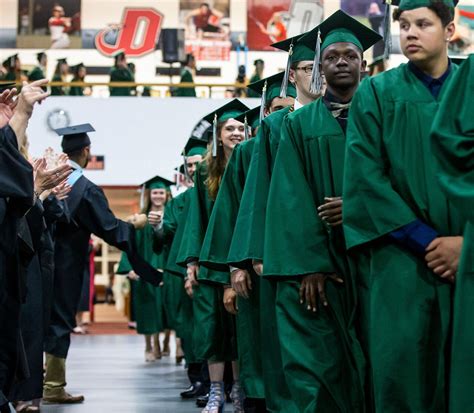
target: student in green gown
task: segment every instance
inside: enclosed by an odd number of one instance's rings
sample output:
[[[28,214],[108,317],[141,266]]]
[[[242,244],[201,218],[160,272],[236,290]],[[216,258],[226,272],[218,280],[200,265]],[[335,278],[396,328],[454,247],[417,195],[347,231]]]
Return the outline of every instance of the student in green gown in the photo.
[[[6,73],[3,79],[5,81],[14,81],[20,84],[22,79],[21,76],[21,62],[17,53],[16,55],[11,56],[4,61],[3,65],[7,72]]]
[[[136,284],[133,290],[137,328],[137,333],[145,336],[145,362],[152,362],[162,357],[159,339],[159,333],[164,330],[164,311],[162,295],[162,286],[154,286],[140,279],[140,275],[133,271],[126,255],[123,253],[117,273],[127,275],[130,280]],[[157,176],[144,183],[144,189],[147,200],[142,212],[148,214],[152,211],[163,216],[167,202],[172,197],[169,188],[171,182],[161,177]],[[147,224],[143,229],[137,231],[137,242],[140,252],[144,259],[157,269],[162,271],[167,257],[167,247],[159,255],[153,251],[153,243],[154,231],[151,225]]]
[[[474,331],[472,327],[472,315],[474,311],[474,216],[472,206],[474,202],[474,118],[471,111],[474,106],[474,55],[470,55],[469,59],[462,65],[453,78],[434,121],[431,136],[431,142],[434,153],[438,161],[438,179],[443,189],[458,208],[463,219],[467,222],[464,233],[463,251],[460,260],[457,255],[452,256],[454,267],[458,266],[455,276],[455,285],[453,311],[453,324],[449,398],[449,412],[469,412],[474,410],[474,398],[472,390],[474,386],[474,377],[472,373],[474,362]],[[435,272],[441,274],[451,269],[444,265],[434,269]],[[431,266],[436,265],[436,257],[433,257]]]
[[[183,65],[181,70],[181,74],[180,83],[194,83],[193,73],[195,72],[196,68],[196,62],[195,57],[191,54],[187,54],[185,63]],[[194,87],[186,88],[178,88],[174,96],[181,97],[196,97],[196,91]]]
[[[245,269],[231,268],[231,275],[228,281],[238,296],[236,317],[240,375],[246,396],[246,407],[255,411],[265,411],[265,395],[263,381],[261,341],[260,332],[260,304],[259,288],[260,280],[251,268]],[[257,139],[249,139],[236,146],[228,163],[210,220],[201,252],[200,261],[202,265],[223,269],[229,268],[227,262],[228,255],[237,217],[251,158]],[[255,136],[257,128],[260,123],[260,116],[265,113],[270,113],[293,104],[296,90],[291,84],[288,88],[287,97],[280,98],[281,83],[284,77],[284,72],[262,80],[249,86],[258,97],[265,90],[262,103],[263,107],[263,112],[257,107],[241,115],[235,119],[245,123],[245,118]],[[231,313],[236,309],[230,308]]]
[[[248,109],[239,99],[235,99],[208,115],[205,119],[213,123],[213,142],[204,161],[199,165],[195,178],[195,185],[191,194],[190,212],[185,227],[185,236],[182,241],[177,263],[187,266],[187,277],[193,289],[187,291],[193,298],[194,323],[200,328],[195,330],[193,340],[196,356],[208,361],[211,386],[208,403],[202,413],[222,413],[225,401],[223,380],[225,361],[232,361],[234,382],[231,394],[235,412],[243,412],[244,393],[239,381],[239,373],[236,358],[234,321],[231,315],[225,311],[224,304],[232,305],[237,297],[231,288],[223,288],[229,277],[229,271],[219,271],[200,266],[198,261],[209,220],[220,185],[225,168],[235,146],[244,139],[244,125],[234,119]]]
[[[255,59],[254,64],[255,70],[251,77],[249,81],[249,84],[253,84],[262,80],[263,76],[265,65],[264,61],[261,59]],[[260,96],[257,91],[256,93],[253,89],[249,88],[247,94],[248,97],[258,97]]]
[[[310,92],[310,75],[315,54],[313,49],[297,42],[301,35],[273,45],[274,47],[291,52],[288,63],[288,71],[282,82],[282,96],[286,96],[286,77],[297,89],[295,104],[273,112],[263,119],[256,139],[253,153],[229,251],[228,263],[236,268],[251,269],[253,259],[255,273],[261,274],[263,254],[265,220],[268,193],[274,158],[279,143],[282,121],[287,114],[297,110],[316,99],[318,95]],[[260,281],[261,325],[262,342],[267,342],[262,359],[265,397],[268,410],[272,412],[291,413],[299,411],[289,391],[283,374],[279,340],[276,325],[275,301],[276,293],[276,283],[270,278],[264,277]]]
[[[110,82],[135,82],[135,78],[127,63],[126,55],[122,52],[121,52],[114,56],[115,61],[113,66],[110,72]],[[135,88],[133,87],[109,87],[110,96],[131,96]]]
[[[160,253],[165,245],[169,245],[169,253],[165,268],[165,274],[169,283],[177,284],[178,288],[176,295],[174,311],[175,311],[176,335],[180,338],[184,353],[190,386],[180,394],[185,399],[198,397],[207,394],[209,388],[207,366],[203,366],[203,362],[194,356],[193,345],[193,321],[192,300],[186,293],[184,286],[184,279],[186,275],[186,269],[176,264],[177,255],[184,231],[184,227],[189,209],[190,191],[193,185],[193,179],[197,166],[202,160],[207,148],[207,134],[202,136],[196,132],[188,141],[183,152],[186,168],[183,172],[186,178],[185,184],[189,189],[175,197],[168,206],[162,219],[154,214],[149,213],[149,221],[155,228],[154,250]]]
[[[38,65],[34,67],[32,71],[29,72],[28,76],[28,80],[30,81],[34,81],[46,78],[46,74],[48,58],[45,52],[40,52],[36,55],[37,57]]]
[[[342,214],[341,202],[346,128],[352,97],[366,68],[362,53],[383,38],[343,12],[339,10],[298,41],[319,50],[308,77],[312,79],[312,88],[319,94],[322,90],[322,75],[326,81],[326,91],[322,97],[287,115],[283,121],[279,146],[273,168],[266,213],[263,270],[265,276],[273,276],[277,281],[276,304],[277,329],[281,346],[283,370],[290,393],[301,412],[364,412],[364,357],[356,336],[353,321],[355,306],[355,291],[345,250],[341,224]],[[321,215],[318,206],[324,204]]]
[[[85,80],[85,76],[87,75],[87,71],[86,66],[82,63],[72,67],[73,71],[73,77],[72,82],[84,82]],[[72,96],[84,96],[84,89],[86,88],[79,86],[72,86],[70,89],[69,95]]]
[[[409,59],[408,63],[363,81],[353,99],[347,133],[346,156],[343,189],[343,222],[346,245],[357,271],[360,336],[369,364],[367,395],[370,399],[370,406],[377,412],[443,412],[447,410],[451,352],[452,304],[453,287],[450,279],[436,273],[427,264],[428,257],[437,256],[439,265],[449,262],[461,250],[464,221],[436,179],[436,163],[430,143],[429,134],[435,116],[457,67],[448,60],[447,47],[455,29],[453,24],[454,6],[451,0],[402,0],[393,17],[400,23],[400,41],[403,54]]]
[[[58,59],[52,82],[67,82],[69,74],[69,66],[66,59],[62,58],[63,59]],[[51,86],[51,96],[62,96],[68,94],[68,88],[63,86]]]

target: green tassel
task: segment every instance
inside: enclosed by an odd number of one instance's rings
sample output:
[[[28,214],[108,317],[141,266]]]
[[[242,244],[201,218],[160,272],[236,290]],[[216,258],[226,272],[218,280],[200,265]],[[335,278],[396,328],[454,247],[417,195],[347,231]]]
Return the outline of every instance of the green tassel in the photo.
[[[289,75],[291,63],[291,59],[293,52],[293,44],[292,42],[289,49],[287,63],[284,76],[282,82],[280,92],[280,98],[286,98],[287,96],[287,91],[289,79]]]
[[[216,158],[217,156],[217,112],[214,116],[213,125],[213,140],[212,157]]]
[[[320,72],[321,48],[321,34],[319,29],[316,44],[315,51],[315,55],[313,63],[313,68],[311,82],[310,92],[313,94],[318,94],[318,95],[322,93],[323,80]]]
[[[383,29],[384,45],[385,43],[383,58],[387,60],[390,56],[392,48],[391,24],[391,19],[390,12],[391,8],[392,0],[385,0],[385,9],[384,16]],[[376,58],[380,56],[376,56]]]
[[[264,119],[265,115],[266,97],[267,86],[267,82],[266,80],[262,89],[261,104],[260,108],[260,112],[259,116],[260,122]]]

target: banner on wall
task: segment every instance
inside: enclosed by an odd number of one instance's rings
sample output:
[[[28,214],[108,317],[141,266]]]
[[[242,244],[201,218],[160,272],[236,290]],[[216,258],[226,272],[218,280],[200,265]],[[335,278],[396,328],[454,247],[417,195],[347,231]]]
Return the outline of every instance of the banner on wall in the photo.
[[[275,42],[281,41],[304,32],[318,25],[322,21],[324,14],[324,4],[323,0],[272,0],[271,2],[267,0],[248,0],[248,15],[247,24],[248,32],[247,36],[248,46],[250,50],[276,50],[269,46]]]
[[[180,0],[180,12],[179,14],[181,26],[185,28],[185,43],[186,53],[191,53],[195,56],[197,60],[230,60],[230,52],[232,47],[231,36],[230,11],[230,0],[217,0],[205,2],[201,0]]]

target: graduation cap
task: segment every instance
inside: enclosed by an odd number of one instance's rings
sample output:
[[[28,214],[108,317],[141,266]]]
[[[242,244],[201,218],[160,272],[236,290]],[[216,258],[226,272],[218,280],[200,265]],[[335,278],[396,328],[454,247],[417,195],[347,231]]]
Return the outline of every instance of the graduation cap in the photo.
[[[434,0],[384,0],[384,3],[389,5],[398,6],[402,10],[410,10],[423,7],[427,7],[432,6],[435,2]],[[459,0],[436,0],[436,2],[440,1],[449,7],[454,7],[458,4]]]
[[[36,55],[38,62],[42,62],[41,61],[44,56],[46,56],[46,55],[45,51],[43,51],[36,54]]]
[[[82,62],[72,67],[73,72],[77,75],[79,71],[81,68],[85,68],[86,67]]]
[[[264,117],[264,109],[271,103],[274,98],[279,97],[285,97],[290,96],[296,98],[296,88],[291,84],[287,84],[285,93],[283,93],[282,89],[284,85],[283,84],[286,72],[281,72],[277,74],[266,78],[250,84],[247,87],[261,96],[260,115],[260,122]]]
[[[67,63],[67,58],[59,58],[61,59],[57,59],[57,63],[58,65],[61,64],[67,64],[68,62]]]
[[[245,140],[248,140],[250,138],[248,133],[249,125],[253,130],[258,127],[261,121],[260,116],[261,108],[262,107],[258,106],[252,109],[251,109],[236,117],[235,120],[244,123],[245,129]]]
[[[187,142],[184,149],[183,154],[184,156],[188,157],[192,156],[199,155],[203,156],[205,153],[207,149],[208,140],[206,139],[197,139],[193,137],[190,137]]]
[[[301,34],[273,44],[271,46],[278,49],[288,52],[288,56],[286,69],[284,73],[284,77],[282,81],[281,88],[280,97],[284,98],[287,96],[287,92],[289,76],[289,71],[292,63],[294,63],[309,60],[314,60],[314,56],[315,52],[312,47],[302,43],[299,43],[299,41],[306,33]]]
[[[6,59],[2,64],[5,68],[10,69],[14,67],[15,66],[15,62],[18,58],[18,54],[14,54]]]
[[[96,130],[89,124],[83,124],[57,129],[54,130],[58,135],[63,137],[61,144],[64,153],[71,153],[75,151],[79,150],[90,145],[91,143],[89,136],[86,134],[89,132],[93,132]]]
[[[264,61],[261,59],[256,59],[254,62],[254,66],[257,66],[257,64],[264,64]]]
[[[114,57],[115,65],[116,65],[118,60],[124,58],[126,56],[124,52],[122,51],[118,51],[113,54],[112,55],[113,59]]]
[[[230,119],[235,118],[250,109],[238,99],[234,99],[204,117],[203,119],[209,122],[212,122],[212,137],[213,139],[212,156],[215,157],[217,156],[217,123],[224,122]]]
[[[351,43],[357,46],[363,52],[382,39],[379,34],[358,21],[341,10],[338,10],[320,24],[303,36],[299,41],[308,46],[315,45],[315,52],[313,70],[311,82],[311,93],[320,93],[322,89],[322,79],[319,66],[322,53],[329,46],[336,43]]]
[[[7,89],[13,88],[16,84],[15,82],[10,82],[6,83],[0,84],[0,92],[2,92]]]

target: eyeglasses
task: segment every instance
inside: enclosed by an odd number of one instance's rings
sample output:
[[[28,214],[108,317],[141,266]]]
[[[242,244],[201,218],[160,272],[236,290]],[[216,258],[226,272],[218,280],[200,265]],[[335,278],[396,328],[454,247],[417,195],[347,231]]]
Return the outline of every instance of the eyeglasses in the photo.
[[[307,65],[309,66],[299,67],[295,68],[295,70],[300,70],[304,71],[307,75],[311,74],[313,70],[313,65]]]

